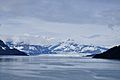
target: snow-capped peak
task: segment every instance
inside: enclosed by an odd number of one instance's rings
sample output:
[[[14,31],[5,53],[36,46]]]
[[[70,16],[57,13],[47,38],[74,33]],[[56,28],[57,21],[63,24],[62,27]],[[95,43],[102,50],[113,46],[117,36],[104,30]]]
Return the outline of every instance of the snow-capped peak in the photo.
[[[67,53],[82,53],[97,54],[103,52],[107,50],[107,48],[98,46],[90,45],[82,45],[78,43],[77,44],[74,40],[70,39],[66,39],[68,40],[65,40],[61,42],[59,42],[53,45],[52,44],[47,46],[39,45],[34,45],[28,44],[24,42],[20,42],[16,44],[13,44],[13,42],[8,42],[6,43],[9,47],[18,49],[18,50],[26,52],[32,54],[44,54],[59,53],[64,53],[62,54]]]
[[[54,52],[54,51],[57,52],[68,52],[81,53],[90,53],[94,54],[103,52],[107,50],[107,48],[97,46],[91,45],[82,45],[77,43],[73,40],[72,39],[68,39],[68,40],[61,42],[55,45],[53,45],[49,48]]]

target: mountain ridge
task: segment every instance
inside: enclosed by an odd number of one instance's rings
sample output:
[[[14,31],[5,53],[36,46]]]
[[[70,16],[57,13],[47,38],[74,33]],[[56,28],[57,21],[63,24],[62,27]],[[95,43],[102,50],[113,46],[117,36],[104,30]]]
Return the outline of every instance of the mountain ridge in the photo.
[[[11,42],[6,42],[7,45],[11,48],[15,48],[19,50],[27,53],[31,55],[46,54],[52,54],[67,53],[82,53],[87,54],[85,53],[93,54],[97,54],[103,52],[107,50],[107,48],[98,46],[90,45],[81,45],[75,42],[74,40],[68,39],[68,40],[60,42],[57,43],[53,45],[49,45],[45,46],[46,45],[42,46],[44,45],[34,45],[28,44],[24,42],[20,42],[16,44],[14,44]]]

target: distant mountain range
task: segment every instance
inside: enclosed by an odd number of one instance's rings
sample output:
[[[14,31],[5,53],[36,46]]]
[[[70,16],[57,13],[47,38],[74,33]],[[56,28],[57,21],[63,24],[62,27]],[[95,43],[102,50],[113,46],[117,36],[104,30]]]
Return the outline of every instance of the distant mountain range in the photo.
[[[13,41],[7,41],[6,44],[12,49],[14,48],[27,53],[31,55],[47,54],[52,54],[67,53],[76,53],[91,54],[98,54],[103,52],[109,49],[107,48],[98,46],[88,45],[81,45],[75,42],[74,40],[68,39],[68,40],[60,42],[56,43],[58,44],[44,46],[38,45],[34,45],[28,44],[24,42],[19,42],[15,44],[14,43]]]
[[[120,45],[118,46],[116,46],[108,50],[107,51],[100,54],[96,54],[93,58],[97,58],[110,59],[120,59]]]
[[[16,44],[14,44],[10,41],[6,42],[6,45],[1,39],[0,42],[0,55],[15,55],[19,56],[17,55],[22,56],[32,55],[47,54],[51,54],[66,53],[88,53],[94,55],[92,54],[96,55],[92,58],[97,58],[112,59],[120,59],[120,46],[116,46],[108,50],[107,49],[107,48],[97,46],[85,45],[80,45],[74,42],[74,40],[72,40],[68,39],[67,41],[58,43],[59,44],[46,46],[35,45],[25,44],[24,42],[20,42]],[[102,54],[99,54],[100,53]]]
[[[19,55],[26,56],[28,55],[24,52],[22,52],[16,49],[15,48],[11,49],[1,40],[0,41],[0,55]]]

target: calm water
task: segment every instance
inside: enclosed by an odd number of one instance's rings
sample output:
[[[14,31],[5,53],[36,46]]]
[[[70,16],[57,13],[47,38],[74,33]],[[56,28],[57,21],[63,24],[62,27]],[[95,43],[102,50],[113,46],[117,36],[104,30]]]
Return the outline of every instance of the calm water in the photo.
[[[120,61],[114,60],[95,59],[88,58],[72,57],[67,57],[53,56],[55,57],[49,56],[40,56],[24,57],[6,56],[7,57],[4,56],[0,57],[0,80],[120,80]]]

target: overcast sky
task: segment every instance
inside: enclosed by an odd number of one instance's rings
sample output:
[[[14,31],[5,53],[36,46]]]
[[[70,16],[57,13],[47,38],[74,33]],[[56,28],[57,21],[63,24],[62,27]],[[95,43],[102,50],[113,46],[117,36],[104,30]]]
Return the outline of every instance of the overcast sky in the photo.
[[[50,38],[51,40],[56,39],[56,40],[60,39],[64,39],[71,38],[83,44],[87,44],[104,45],[115,45],[120,44],[120,0],[0,0],[0,34],[2,37],[7,35],[22,36],[46,36]]]

